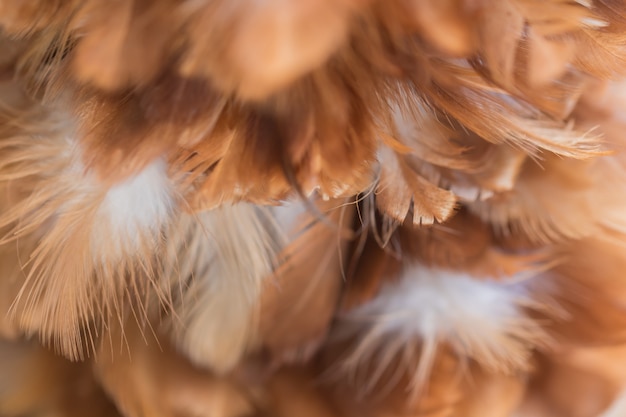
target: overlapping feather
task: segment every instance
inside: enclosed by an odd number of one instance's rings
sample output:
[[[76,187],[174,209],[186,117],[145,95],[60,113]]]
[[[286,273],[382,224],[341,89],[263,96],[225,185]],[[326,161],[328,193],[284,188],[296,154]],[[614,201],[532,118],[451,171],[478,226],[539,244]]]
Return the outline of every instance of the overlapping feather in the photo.
[[[60,366],[66,384],[33,406],[8,399],[16,390],[5,383],[20,365],[1,374],[0,412],[13,416],[25,413],[74,412],[59,403],[82,377],[102,388],[123,415],[434,416],[505,416],[517,409],[535,415],[597,415],[626,384],[625,374],[597,364],[606,346],[625,343],[623,312],[624,206],[623,87],[600,90],[603,80],[622,76],[626,67],[626,4],[619,0],[394,0],[78,1],[0,1],[2,101],[0,134],[1,336],[15,338],[36,336],[74,360],[97,351],[96,381],[87,366],[74,367],[24,343],[24,357]],[[259,206],[292,204],[296,197],[306,212],[301,228],[281,221],[289,212]],[[564,379],[582,395],[564,402]],[[0,360],[20,356],[3,343]],[[102,415],[116,415],[104,399]],[[24,382],[33,396],[46,392]],[[101,401],[104,394],[96,387],[89,393]],[[601,381],[592,389],[586,378]]]

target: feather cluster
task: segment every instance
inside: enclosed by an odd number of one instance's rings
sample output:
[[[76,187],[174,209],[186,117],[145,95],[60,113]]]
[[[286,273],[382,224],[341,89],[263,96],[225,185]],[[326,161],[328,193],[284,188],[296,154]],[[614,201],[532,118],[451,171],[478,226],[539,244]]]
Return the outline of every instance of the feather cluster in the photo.
[[[205,417],[596,417],[609,409],[626,385],[626,0],[0,0],[0,416]]]

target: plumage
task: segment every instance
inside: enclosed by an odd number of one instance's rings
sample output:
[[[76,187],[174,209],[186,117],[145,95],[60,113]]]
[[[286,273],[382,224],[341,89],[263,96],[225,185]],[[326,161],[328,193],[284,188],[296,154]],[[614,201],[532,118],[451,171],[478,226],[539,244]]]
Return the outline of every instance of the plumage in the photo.
[[[91,416],[530,417],[594,417],[618,408],[626,386],[626,284],[625,147],[626,2],[619,0],[67,0],[2,0],[0,8],[0,416]]]

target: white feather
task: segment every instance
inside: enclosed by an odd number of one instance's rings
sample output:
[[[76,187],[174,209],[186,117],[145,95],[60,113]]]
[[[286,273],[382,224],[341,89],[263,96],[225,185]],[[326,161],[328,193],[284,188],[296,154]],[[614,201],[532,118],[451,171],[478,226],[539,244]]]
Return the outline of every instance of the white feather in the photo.
[[[504,371],[523,368],[527,365],[530,349],[544,337],[541,327],[526,315],[525,307],[534,305],[527,281],[495,281],[441,269],[434,269],[416,264],[407,267],[397,281],[393,280],[383,287],[379,295],[369,302],[347,313],[341,320],[337,337],[356,337],[357,341],[354,349],[342,364],[345,371],[355,372],[366,363],[379,361],[379,368],[391,362],[390,358],[400,356],[418,359],[418,365],[413,377],[413,384],[417,388],[426,382],[438,345],[445,343],[452,347],[460,358],[470,358],[495,371]],[[375,369],[367,386],[371,388],[384,369]]]
[[[118,235],[125,234],[131,239],[144,229],[158,230],[171,211],[174,205],[172,191],[173,187],[167,173],[167,165],[161,158],[150,164],[138,174],[109,189],[100,208],[99,214],[109,222],[110,227],[109,232]]]
[[[137,174],[114,186],[107,190],[98,210],[91,240],[95,259],[106,257],[105,261],[110,262],[125,255],[130,255],[138,249],[143,239],[147,238],[154,243],[162,228],[167,224],[173,213],[175,206],[173,186],[171,179],[167,176],[167,163],[161,159],[157,159]],[[88,181],[93,188],[101,187],[91,175],[83,180]],[[100,242],[106,243],[106,249],[102,248]],[[106,236],[105,242],[102,236]]]

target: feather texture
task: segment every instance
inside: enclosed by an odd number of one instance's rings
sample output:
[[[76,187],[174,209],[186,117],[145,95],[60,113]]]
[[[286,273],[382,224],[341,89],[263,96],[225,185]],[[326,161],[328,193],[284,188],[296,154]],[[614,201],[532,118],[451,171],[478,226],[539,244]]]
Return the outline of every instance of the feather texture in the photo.
[[[536,416],[590,417],[600,415],[624,389],[624,330],[625,146],[626,3],[621,0],[67,0],[6,0],[0,2],[0,368],[0,414],[5,417],[91,415],[136,417],[147,416],[475,417]]]

